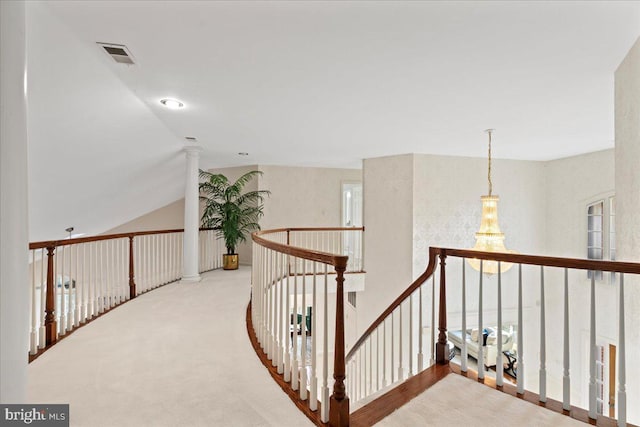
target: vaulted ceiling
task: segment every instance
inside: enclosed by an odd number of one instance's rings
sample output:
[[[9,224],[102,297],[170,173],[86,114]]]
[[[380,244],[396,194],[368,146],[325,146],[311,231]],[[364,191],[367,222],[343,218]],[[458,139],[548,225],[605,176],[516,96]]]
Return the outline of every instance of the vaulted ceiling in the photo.
[[[204,148],[203,168],[261,163],[308,166],[359,167],[362,158],[411,152],[484,157],[486,148],[485,128],[494,127],[494,156],[503,158],[545,160],[613,147],[613,73],[640,33],[640,1],[506,2],[295,1],[281,2],[109,1],[29,2],[27,22],[28,58],[30,212],[31,240],[63,237],[66,226],[74,225],[79,233],[96,234],[182,197],[184,182],[183,137],[194,136]],[[95,42],[127,45],[136,65],[116,64]],[[186,107],[177,111],[165,109],[158,100],[169,97],[180,99]]]

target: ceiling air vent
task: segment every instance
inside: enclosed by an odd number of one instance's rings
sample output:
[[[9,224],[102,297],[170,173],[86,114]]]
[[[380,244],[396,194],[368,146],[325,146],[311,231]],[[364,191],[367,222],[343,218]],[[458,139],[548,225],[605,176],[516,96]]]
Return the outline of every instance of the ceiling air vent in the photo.
[[[195,137],[188,136],[184,138],[189,142],[195,143],[197,142],[197,138]]]
[[[118,63],[131,65],[134,64],[133,58],[127,47],[123,45],[97,42],[97,44],[115,61]]]

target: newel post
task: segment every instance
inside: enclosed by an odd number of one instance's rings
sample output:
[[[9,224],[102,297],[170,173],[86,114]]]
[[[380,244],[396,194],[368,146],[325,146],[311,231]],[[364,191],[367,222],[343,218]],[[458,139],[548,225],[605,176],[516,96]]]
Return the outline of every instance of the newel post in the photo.
[[[436,363],[441,364],[449,364],[449,352],[446,335],[447,327],[446,290],[446,278],[445,274],[446,268],[446,252],[442,251],[440,253],[440,286],[439,311],[438,340],[436,344]]]
[[[47,346],[54,344],[57,340],[57,323],[55,319],[55,289],[56,285],[54,275],[54,258],[55,246],[46,247],[47,251],[47,270],[46,293],[45,320],[45,341]]]
[[[346,395],[345,382],[345,351],[344,328],[344,273],[346,269],[347,257],[340,257],[335,267],[337,287],[336,292],[336,314],[335,337],[334,360],[334,383],[333,392],[330,398],[329,419],[329,425],[333,427],[345,427],[349,426],[349,399]]]
[[[129,238],[129,287],[130,295],[129,294],[130,299],[136,298],[136,286],[134,278],[134,247],[133,243],[134,239],[134,235],[130,235]]]

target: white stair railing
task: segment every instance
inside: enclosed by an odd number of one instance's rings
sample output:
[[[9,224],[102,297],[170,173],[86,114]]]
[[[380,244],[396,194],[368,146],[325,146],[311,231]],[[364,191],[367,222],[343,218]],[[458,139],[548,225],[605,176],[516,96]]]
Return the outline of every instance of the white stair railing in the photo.
[[[407,379],[417,375],[434,363],[436,358],[435,333],[437,326],[435,319],[435,311],[439,306],[435,299],[439,297],[436,287],[435,261],[430,260],[429,267],[412,285],[389,306],[354,345],[347,355],[349,394],[354,405],[350,408],[354,411]],[[424,355],[428,352],[430,359],[426,364]],[[430,319],[427,324],[423,323],[425,319]],[[432,281],[426,280],[431,277]]]
[[[354,272],[362,270],[361,255],[362,237],[345,237],[362,233],[363,229],[343,228],[316,229],[299,228],[271,230],[254,233],[253,243],[251,323],[258,345],[267,365],[274,368],[308,410],[319,422],[328,423],[330,418],[348,416],[348,397],[343,385],[345,377],[344,356],[344,274],[350,265]],[[346,252],[359,254],[360,260],[357,264],[349,264]],[[347,250],[344,242],[356,242],[356,246],[352,246]],[[336,293],[335,305],[329,297],[329,293]],[[329,392],[333,383],[333,399]],[[338,403],[331,407],[330,401]]]
[[[346,272],[362,272],[364,267],[363,260],[363,251],[364,227],[337,227],[335,228],[292,228],[284,229],[287,234],[287,238],[286,243],[291,246],[339,255],[344,255],[349,257]],[[268,238],[272,241],[272,236]]]
[[[427,282],[436,283],[435,259],[440,258],[439,293],[431,286],[431,317],[439,312],[438,339],[431,335],[430,343],[435,343],[435,363],[448,363],[449,340],[460,348],[454,360],[459,360],[460,372],[468,372],[470,360],[476,365],[477,378],[482,381],[488,376],[496,379],[488,382],[504,389],[510,382],[517,394],[533,393],[542,406],[561,409],[565,413],[580,418],[587,415],[594,420],[609,414],[602,414],[607,395],[614,396],[616,390],[600,391],[614,383],[618,389],[615,407],[618,427],[627,425],[625,306],[625,275],[640,275],[640,263],[613,262],[486,252],[441,248],[430,248],[429,264],[425,272],[388,307],[357,341],[347,356],[349,378],[348,389],[355,409],[373,401],[384,392],[419,373],[424,367],[421,362],[422,340],[430,335],[415,332],[415,325],[422,331],[422,319],[429,316],[429,304],[422,296],[429,293]],[[570,320],[583,325],[588,334],[584,339],[584,348],[588,349],[588,362],[580,369],[571,369],[570,346],[571,335]],[[611,316],[617,318],[617,339],[610,344],[617,346],[617,361],[602,357],[598,331]],[[609,304],[599,309],[597,289],[605,291],[615,290],[619,310],[612,312]],[[562,354],[560,368],[546,366],[549,339],[559,340],[558,354]],[[461,301],[448,312],[446,308],[447,284],[451,293],[461,289]],[[597,271],[618,273],[601,277],[618,277],[618,283],[607,283],[607,287],[596,286]],[[588,295],[589,302],[582,310],[570,309],[575,292]],[[605,363],[616,367],[617,378],[604,381]],[[486,262],[497,263],[498,273],[494,275],[483,274]],[[525,371],[524,358],[537,358],[538,365],[530,372]],[[470,273],[466,267],[466,259],[475,259],[480,271]],[[584,384],[589,396],[576,396],[575,382]],[[562,319],[555,331],[547,326],[549,318]],[[470,308],[477,313],[469,312],[468,295],[477,295],[477,303]],[[519,266],[510,273],[500,271],[508,264]],[[525,388],[525,378],[532,379],[533,390]],[[523,264],[537,267],[523,272]],[[433,319],[429,325],[433,335],[436,327]],[[483,334],[485,329],[490,331],[485,345]],[[523,344],[536,340],[537,335],[540,340],[532,346]],[[585,402],[584,409],[574,405],[581,401]],[[559,303],[552,304],[550,292]],[[443,261],[446,257],[448,270]]]
[[[581,398],[588,404],[582,410],[593,420],[609,415],[603,411],[607,394],[599,390],[612,384],[617,385],[617,402],[608,402],[615,405],[617,426],[627,426],[626,401],[626,380],[625,293],[624,282],[626,274],[640,275],[640,263],[615,262],[510,254],[502,254],[453,249],[431,248],[439,255],[458,260],[462,263],[461,286],[462,291],[461,322],[449,327],[450,340],[459,324],[463,331],[467,330],[466,284],[468,277],[465,267],[466,259],[475,258],[480,260],[480,271],[478,275],[478,340],[482,339],[480,333],[487,325],[496,326],[497,331],[495,339],[496,360],[487,360],[493,368],[496,386],[501,386],[507,382],[504,369],[509,365],[509,373],[519,395],[525,394],[525,342],[534,332],[531,327],[525,328],[525,308],[539,306],[538,344],[536,350],[539,366],[537,370],[538,385],[532,392],[537,394],[537,400],[546,406],[553,398],[567,414],[572,415],[581,409],[576,404],[580,399],[572,400],[572,376],[580,375],[578,380],[587,385],[588,395]],[[588,353],[586,370],[575,370],[572,375],[570,351],[571,335],[570,322],[572,318],[585,325],[588,332],[585,343]],[[612,344],[617,346],[617,361],[601,357],[600,349],[603,344],[598,341],[598,328],[603,327],[599,321],[600,317],[617,317],[618,337]],[[618,311],[612,313],[608,307],[600,314],[597,291],[598,271],[618,273],[614,275],[601,275],[605,278],[615,277],[619,280],[607,286],[617,286]],[[562,351],[560,377],[547,366],[547,353],[550,333],[560,338]],[[538,281],[540,287],[534,300],[526,300],[523,294],[523,265],[538,266],[537,271],[529,270],[527,276],[530,282]],[[589,303],[585,309],[570,311],[571,297],[577,295],[570,292],[571,283],[588,295]],[[489,347],[477,345],[477,375],[480,380],[490,371],[485,371],[485,353]],[[505,324],[503,317],[505,313],[503,294],[505,287],[512,287],[517,290],[512,301],[507,303],[516,310],[509,309],[509,316]],[[605,362],[616,367],[618,377],[605,383],[601,374]],[[515,322],[517,342],[504,349],[506,324],[513,328]],[[483,294],[494,291],[497,298],[494,310],[483,307]],[[483,264],[488,261],[498,262],[498,273],[493,277],[482,273]],[[559,333],[548,328],[547,319],[552,316],[556,319],[562,319]],[[511,263],[519,265],[515,274],[501,272],[500,263]],[[561,295],[560,304],[550,305],[548,293],[550,288],[557,289],[553,295]],[[468,351],[468,339],[459,344],[462,356]],[[461,356],[460,365],[463,372],[468,370],[467,357]],[[457,278],[449,279],[449,286],[456,286]],[[610,390],[608,395],[614,395],[616,390]]]
[[[58,339],[105,312],[137,295],[180,279],[182,274],[183,230],[160,230],[30,243],[30,340],[29,354],[33,356],[55,343]],[[200,272],[222,267],[224,245],[213,229],[201,229],[200,234]]]

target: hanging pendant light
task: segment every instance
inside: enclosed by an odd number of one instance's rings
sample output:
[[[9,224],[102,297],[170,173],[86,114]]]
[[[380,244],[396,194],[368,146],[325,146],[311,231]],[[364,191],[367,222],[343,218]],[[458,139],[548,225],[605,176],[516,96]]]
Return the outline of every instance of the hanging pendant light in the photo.
[[[479,231],[475,234],[476,242],[473,249],[479,251],[505,253],[516,253],[518,252],[506,249],[504,242],[505,236],[501,231],[498,222],[498,206],[499,196],[492,194],[491,165],[491,149],[492,133],[494,129],[486,129],[489,136],[488,161],[488,195],[481,196],[482,208],[482,216]],[[498,261],[483,261],[483,272],[487,274],[496,274],[498,271]],[[473,269],[480,271],[480,260],[476,259],[467,260]],[[511,268],[513,263],[501,262],[500,267],[501,272],[505,272]]]

